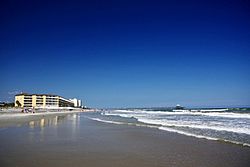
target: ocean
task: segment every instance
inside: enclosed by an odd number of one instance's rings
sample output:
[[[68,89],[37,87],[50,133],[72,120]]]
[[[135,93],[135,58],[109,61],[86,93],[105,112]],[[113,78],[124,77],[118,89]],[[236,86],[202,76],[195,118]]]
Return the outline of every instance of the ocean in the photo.
[[[173,133],[178,133],[183,135],[190,136],[198,138],[204,138],[210,140],[217,140],[241,145],[250,147],[250,108],[236,108],[210,109],[191,109],[179,110],[168,108],[145,108],[143,109],[111,109],[103,110],[98,114],[93,115],[89,118],[93,120],[109,123],[116,124],[124,124],[134,126],[144,126],[150,128],[156,128],[160,130],[167,131]]]

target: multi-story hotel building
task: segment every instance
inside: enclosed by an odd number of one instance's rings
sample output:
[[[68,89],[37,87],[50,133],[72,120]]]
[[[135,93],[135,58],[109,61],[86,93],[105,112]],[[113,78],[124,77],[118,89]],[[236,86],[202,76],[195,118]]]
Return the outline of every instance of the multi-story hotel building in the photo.
[[[15,107],[35,108],[51,108],[68,107],[74,107],[74,102],[72,101],[57,95],[47,94],[31,94],[21,93],[23,94],[19,94],[15,95]]]
[[[81,100],[79,100],[75,98],[71,99],[68,99],[74,103],[74,107],[81,107]]]

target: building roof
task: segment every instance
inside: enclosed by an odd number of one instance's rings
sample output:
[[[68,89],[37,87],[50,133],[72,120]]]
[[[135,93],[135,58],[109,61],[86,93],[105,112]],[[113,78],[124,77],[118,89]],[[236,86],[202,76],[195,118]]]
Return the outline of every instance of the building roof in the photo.
[[[58,96],[60,95],[51,94],[33,94],[25,93],[22,93],[14,95],[17,96],[28,95],[33,96],[31,95],[44,96],[42,95],[49,96]],[[61,97],[62,96],[60,96],[60,97]]]

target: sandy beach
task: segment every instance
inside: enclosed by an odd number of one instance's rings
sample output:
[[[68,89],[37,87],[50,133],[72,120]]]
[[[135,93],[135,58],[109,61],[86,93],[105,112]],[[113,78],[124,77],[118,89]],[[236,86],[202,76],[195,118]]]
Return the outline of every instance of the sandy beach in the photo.
[[[49,118],[57,116],[61,116],[69,114],[77,113],[82,112],[91,112],[95,110],[87,109],[76,109],[71,111],[67,110],[52,110],[46,109],[48,110],[42,110],[34,113],[28,112],[30,113],[22,113],[21,110],[16,110],[9,112],[2,111],[0,114],[0,128],[3,127],[14,126],[18,125],[20,126],[30,121],[36,121],[40,120],[44,118]]]
[[[42,119],[28,120],[24,121],[20,124],[12,121],[12,125],[8,124],[3,125],[1,119],[0,137],[0,164],[5,167],[18,166],[49,166],[91,166],[95,167],[100,166],[104,167],[117,166],[125,167],[130,166],[165,166],[174,166],[191,167],[195,166],[212,167],[245,167],[249,165],[250,161],[250,148],[228,143],[195,138],[167,132],[152,128],[112,124],[100,122],[89,119],[94,113],[73,113],[69,114],[56,113],[45,116],[41,114]]]

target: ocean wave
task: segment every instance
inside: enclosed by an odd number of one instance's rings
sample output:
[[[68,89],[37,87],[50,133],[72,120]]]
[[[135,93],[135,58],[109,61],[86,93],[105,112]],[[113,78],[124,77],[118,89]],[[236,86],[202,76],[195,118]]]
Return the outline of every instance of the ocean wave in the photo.
[[[205,139],[210,140],[222,141],[231,143],[241,145],[250,147],[250,144],[248,143],[239,142],[235,141],[228,140],[219,138],[211,137],[200,135],[198,135],[186,132],[179,130],[174,129],[166,127],[162,127],[164,126],[158,128],[158,129],[166,131],[180,134],[188,136],[197,138],[201,138]]]
[[[140,118],[137,120],[144,123],[153,124],[165,126],[174,127],[184,127],[198,129],[206,129],[218,131],[225,131],[229,132],[245,134],[250,135],[250,130],[249,128],[237,127],[227,127],[223,126],[209,125],[199,124],[195,124],[196,122],[177,121],[161,120],[155,120],[143,118]]]
[[[234,143],[238,142],[246,146],[249,142],[250,128],[250,113],[242,113],[230,111],[219,111],[216,109],[209,112],[207,111],[181,110],[175,111],[161,111],[153,110],[155,111],[141,110],[135,110],[137,111],[129,110],[110,110],[103,113],[103,116],[110,116],[112,119],[112,116],[119,116],[125,118],[133,118],[137,119],[137,121],[150,126],[163,127],[168,130],[173,132],[177,132],[182,134],[196,137],[201,138],[206,138],[212,140],[212,138],[225,141],[226,140],[234,140]]]
[[[143,127],[158,128],[159,126],[150,125],[146,124],[135,123],[123,122],[114,121],[106,120],[98,118],[86,117],[86,118],[96,121],[106,123],[112,124],[123,125],[130,125],[142,127]]]
[[[225,131],[229,132],[245,134],[250,135],[250,130],[249,128],[237,127],[230,127],[220,126],[210,125],[198,124],[194,124],[197,122],[193,122],[177,121],[167,121],[147,119],[138,119],[138,121],[151,124],[161,125],[165,126],[180,127],[184,127],[198,129],[206,129],[218,131]]]
[[[222,113],[218,113],[214,112],[216,113],[202,113],[199,115],[212,116],[220,117],[233,118],[241,118],[250,119],[250,114],[244,113],[238,113],[228,112]]]
[[[118,116],[128,118],[134,117],[134,115],[128,114],[124,114],[110,113],[106,113],[103,115],[110,116]]]
[[[168,131],[169,132],[173,132],[188,136],[190,136],[198,138],[203,138],[211,140],[220,140],[217,138],[209,137],[201,135],[197,135],[190,133],[179,130],[173,129],[174,128],[164,127],[162,126],[157,129]]]
[[[185,113],[185,111],[200,112],[224,112],[230,110],[227,108],[223,108],[225,109],[198,109],[184,110],[186,109],[182,110],[178,109],[179,110],[172,110],[175,112],[184,111]]]
[[[249,143],[245,143],[236,141],[229,140],[215,137],[211,137],[202,135],[199,135],[187,132],[180,130],[175,129],[170,127],[162,126],[152,125],[144,124],[134,123],[122,122],[106,120],[98,118],[86,117],[89,119],[100,122],[112,124],[123,125],[128,125],[144,127],[153,128],[158,128],[156,129],[167,131],[173,133],[177,133],[183,135],[197,138],[210,140],[221,141],[227,142],[244,146],[246,146],[250,147],[250,145]],[[151,123],[153,123],[152,121]]]
[[[115,110],[111,112],[105,112],[105,115],[118,115],[123,117],[129,117],[134,116],[130,114],[143,114],[160,115],[186,115],[203,116],[217,117],[232,118],[239,118],[250,119],[250,114],[248,113],[243,113],[225,112],[198,112],[186,110],[182,110],[177,112],[161,111],[140,111],[122,110]],[[128,114],[123,114],[126,113]]]
[[[97,118],[86,117],[89,119],[101,122],[115,124],[119,124],[120,125],[125,123],[113,121],[105,120]]]

